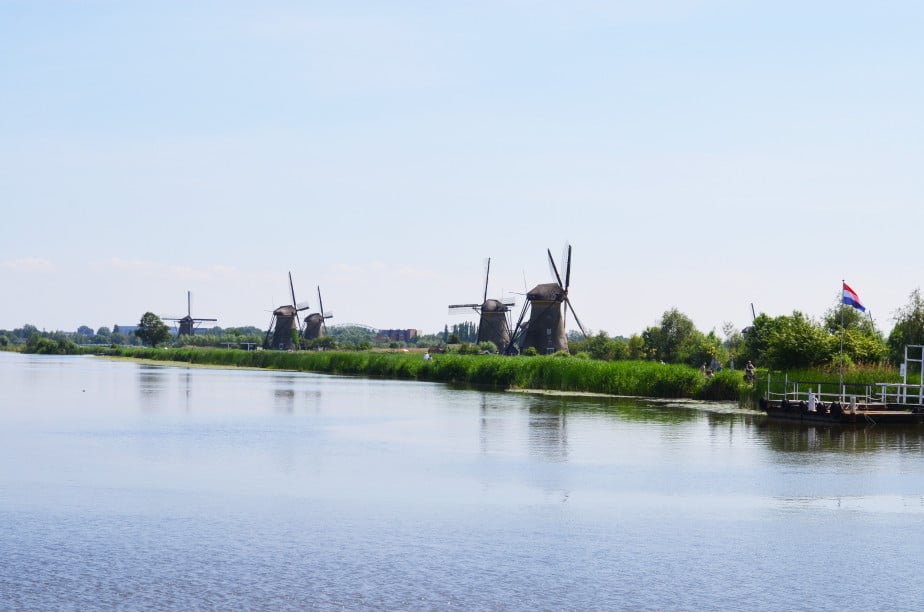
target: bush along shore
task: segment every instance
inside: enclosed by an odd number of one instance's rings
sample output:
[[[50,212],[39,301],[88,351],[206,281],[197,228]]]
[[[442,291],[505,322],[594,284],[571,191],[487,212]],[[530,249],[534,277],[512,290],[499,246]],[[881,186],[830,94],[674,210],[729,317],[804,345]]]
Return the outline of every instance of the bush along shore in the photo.
[[[98,355],[217,366],[266,368],[284,370],[479,385],[499,389],[528,389],[570,392],[581,392],[661,398],[681,398],[738,401],[745,387],[741,372],[723,370],[707,380],[697,368],[644,361],[602,361],[561,356],[519,356],[438,354],[427,360],[419,353],[312,351],[290,352],[187,348],[107,348],[92,351]]]

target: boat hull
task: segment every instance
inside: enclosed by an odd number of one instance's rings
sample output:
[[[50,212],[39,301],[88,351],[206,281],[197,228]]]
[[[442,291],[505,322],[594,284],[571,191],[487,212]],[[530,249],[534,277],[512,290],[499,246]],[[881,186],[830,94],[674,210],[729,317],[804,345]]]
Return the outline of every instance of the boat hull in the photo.
[[[760,401],[760,407],[771,420],[810,424],[847,425],[855,426],[884,425],[924,425],[924,406],[918,405],[883,404],[859,405],[854,413],[839,404],[833,403],[827,405],[819,403],[816,411],[809,411],[805,402],[793,402],[769,400]]]

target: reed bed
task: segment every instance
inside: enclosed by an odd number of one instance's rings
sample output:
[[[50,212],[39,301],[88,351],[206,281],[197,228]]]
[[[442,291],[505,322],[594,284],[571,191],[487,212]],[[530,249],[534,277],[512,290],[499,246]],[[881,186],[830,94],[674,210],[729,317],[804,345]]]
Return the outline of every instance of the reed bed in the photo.
[[[716,384],[720,377],[706,381],[698,370],[684,365],[667,365],[653,362],[633,361],[603,361],[556,356],[520,356],[439,354],[426,361],[419,353],[344,352],[329,351],[311,352],[246,351],[221,349],[182,348],[176,349],[119,348],[96,351],[104,355],[194,364],[260,368],[468,384],[504,389],[530,389],[668,398],[693,398],[737,400],[741,374],[728,372],[726,384]]]

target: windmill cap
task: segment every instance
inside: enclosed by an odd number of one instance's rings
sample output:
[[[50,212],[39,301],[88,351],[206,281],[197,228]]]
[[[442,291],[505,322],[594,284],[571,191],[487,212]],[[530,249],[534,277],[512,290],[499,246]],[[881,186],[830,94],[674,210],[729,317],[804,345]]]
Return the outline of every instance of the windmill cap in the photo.
[[[509,310],[508,306],[499,300],[493,299],[489,299],[484,302],[481,308],[482,312],[506,312]]]
[[[279,316],[295,316],[297,311],[295,307],[290,305],[284,305],[286,306],[281,306],[274,310],[273,314]]]
[[[537,286],[527,293],[527,299],[535,301],[560,301],[564,299],[565,293],[560,285],[556,283],[545,283]]]

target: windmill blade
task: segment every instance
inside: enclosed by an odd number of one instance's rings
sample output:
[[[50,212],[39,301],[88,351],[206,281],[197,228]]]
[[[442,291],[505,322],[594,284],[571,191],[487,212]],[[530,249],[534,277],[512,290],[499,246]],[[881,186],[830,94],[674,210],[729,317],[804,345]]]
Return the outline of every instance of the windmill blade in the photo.
[[[326,335],[327,330],[326,325],[326,318],[330,318],[325,315],[323,307],[323,301],[321,295],[320,287],[318,285],[317,289],[319,304],[319,311],[321,318],[321,327]]]
[[[555,278],[557,281],[560,287],[564,287],[556,265],[552,256],[551,251],[547,248],[548,257],[550,266]]]
[[[290,292],[292,301],[291,303],[293,307],[295,307],[297,302],[296,301],[294,290],[294,286],[292,278],[291,272],[288,273],[290,288]]]
[[[489,257],[486,262],[485,283],[484,289],[483,302],[487,301],[488,287],[490,268],[491,258]]]
[[[587,335],[584,328],[581,323],[573,308],[569,299],[565,298],[565,302],[567,306],[567,308],[571,310],[573,316],[581,332],[586,340]]]
[[[297,329],[301,329],[301,323],[298,315],[298,311],[307,309],[307,305],[303,308],[299,308],[298,304],[295,297],[293,280],[292,279],[291,270],[288,274],[289,278],[290,289],[292,301],[292,306],[295,310],[295,314],[297,323]]]
[[[516,347],[516,343],[519,339],[521,334],[521,325],[525,315],[529,307],[529,301],[524,303],[524,304],[516,325],[511,331],[510,340],[504,353],[511,354]]]
[[[215,318],[193,318],[190,320],[197,322],[215,322],[219,319]]]
[[[188,309],[187,313],[190,318],[191,318],[191,291],[187,291],[187,295]]]
[[[273,328],[273,324],[275,320],[275,314],[271,315],[271,320],[266,333],[264,340],[264,348],[268,348],[269,344],[270,335]]]
[[[461,304],[459,305],[452,305],[448,307],[448,314],[453,315],[457,315],[463,313],[464,310],[466,314],[470,311],[480,314],[481,304]]]
[[[566,275],[564,288],[566,293],[570,285],[571,265],[571,245],[567,243],[566,269]]]

